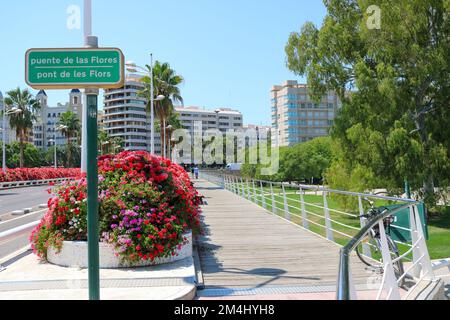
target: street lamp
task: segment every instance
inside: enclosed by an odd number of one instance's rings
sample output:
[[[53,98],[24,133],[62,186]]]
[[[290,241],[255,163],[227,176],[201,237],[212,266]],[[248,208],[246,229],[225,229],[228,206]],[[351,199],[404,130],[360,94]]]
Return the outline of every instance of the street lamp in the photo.
[[[108,141],[103,141],[105,142],[102,142],[101,152],[102,156],[104,154],[103,149],[104,146],[112,144]]]
[[[3,107],[2,131],[3,135],[2,142],[2,172],[6,172],[7,169],[6,164],[6,117],[9,115],[18,114],[23,112],[21,108],[14,107],[9,110],[6,109],[6,105],[3,102],[3,96],[0,90],[0,103]]]
[[[54,168],[57,169],[57,156],[56,141],[55,139],[52,139],[48,140],[48,142],[53,143],[54,147]]]
[[[150,150],[151,154],[155,154],[154,145],[154,101],[161,101],[165,99],[165,96],[161,95],[157,96],[155,100],[154,94],[153,71],[153,54],[150,54],[151,59],[150,70],[149,72],[144,68],[137,65],[132,61],[126,62],[126,67],[128,72],[148,75],[150,79],[150,93],[151,115],[151,148]]]
[[[170,125],[166,127],[164,127],[164,157],[168,156],[167,155],[166,150],[166,133],[168,129],[169,131],[169,137],[170,139],[171,135],[170,133],[173,127],[174,126]],[[170,141],[169,143],[169,159],[170,157]],[[165,120],[164,123],[165,125]]]

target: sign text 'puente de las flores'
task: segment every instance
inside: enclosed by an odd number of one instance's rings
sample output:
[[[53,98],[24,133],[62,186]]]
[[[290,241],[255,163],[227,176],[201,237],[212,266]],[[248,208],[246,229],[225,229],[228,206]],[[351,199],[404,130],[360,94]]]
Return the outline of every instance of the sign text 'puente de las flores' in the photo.
[[[68,89],[77,87],[90,88],[118,88],[123,85],[124,59],[123,55],[120,49],[116,48],[59,48],[57,49],[31,49],[26,52],[26,80],[27,84],[36,89]]]

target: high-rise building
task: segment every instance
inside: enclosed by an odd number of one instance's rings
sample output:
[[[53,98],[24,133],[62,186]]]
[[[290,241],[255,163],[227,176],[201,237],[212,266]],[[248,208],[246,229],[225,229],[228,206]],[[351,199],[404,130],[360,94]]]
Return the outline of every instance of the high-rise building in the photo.
[[[319,103],[314,102],[310,96],[308,87],[304,84],[300,84],[296,81],[291,80],[279,85],[273,86],[271,92],[271,103],[272,127],[278,137],[278,146],[290,146],[298,143],[305,142],[317,137],[327,136],[332,125],[337,111],[342,105],[335,92],[330,91],[323,97]]]
[[[140,81],[141,77],[133,74],[128,74],[126,80],[124,87],[119,89],[109,89],[104,91],[104,104],[103,127],[110,137],[119,137],[124,140],[124,150],[141,150],[150,151],[150,141],[151,137],[150,126],[150,116],[146,110],[147,102],[145,98],[139,96],[138,92],[144,89],[144,84]],[[161,146],[160,135],[155,126],[155,153],[161,154]]]
[[[190,130],[188,131],[192,133],[196,122],[201,122],[203,132],[209,129],[217,129],[224,133],[231,129],[235,130],[242,129],[243,125],[243,116],[241,112],[228,108],[220,108],[213,110],[201,109],[203,108],[192,106],[186,107],[176,107],[175,110],[184,129]]]
[[[186,107],[176,107],[175,110],[181,123],[182,127],[188,131],[191,137],[191,148],[195,148],[202,147],[202,139],[216,135],[216,132],[207,133],[206,130],[219,130],[224,136],[227,132],[234,131],[232,132],[239,131],[243,128],[243,116],[241,112],[228,108],[218,108],[213,110],[192,106]],[[193,149],[189,150],[184,150],[181,162],[187,164],[198,163],[199,159],[192,153]]]
[[[73,89],[69,94],[69,102],[64,104],[58,103],[56,107],[50,107],[48,104],[48,98],[46,93],[43,89],[36,95],[36,99],[40,102],[41,107],[36,117],[37,118],[33,123],[31,142],[38,148],[47,150],[48,148],[53,146],[55,144],[51,140],[56,141],[56,146],[62,146],[67,145],[67,138],[57,128],[61,114],[70,111],[76,113],[81,123],[82,101],[82,93],[77,89]],[[78,137],[71,137],[73,142],[77,141]]]

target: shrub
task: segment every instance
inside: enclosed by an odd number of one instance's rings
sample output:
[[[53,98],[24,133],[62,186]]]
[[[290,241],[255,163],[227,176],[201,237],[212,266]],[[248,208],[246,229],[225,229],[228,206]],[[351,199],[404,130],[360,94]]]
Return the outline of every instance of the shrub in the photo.
[[[137,262],[175,255],[177,250],[186,240],[182,235],[190,229],[195,233],[200,231],[198,194],[192,185],[188,175],[183,168],[167,159],[151,155],[145,152],[123,152],[115,156],[104,156],[99,159],[99,212],[101,241],[113,244],[117,255],[125,262]],[[33,232],[30,239],[34,253],[46,260],[47,248],[52,246],[58,249],[61,240],[72,241],[87,241],[87,189],[86,178],[66,183],[55,190],[55,196],[48,201],[48,211],[37,228]]]
[[[79,178],[81,175],[80,169],[75,169],[57,168],[59,169],[51,168],[19,168],[15,169],[8,169],[5,173],[0,168],[0,182],[12,182],[21,181],[42,180],[64,178]]]

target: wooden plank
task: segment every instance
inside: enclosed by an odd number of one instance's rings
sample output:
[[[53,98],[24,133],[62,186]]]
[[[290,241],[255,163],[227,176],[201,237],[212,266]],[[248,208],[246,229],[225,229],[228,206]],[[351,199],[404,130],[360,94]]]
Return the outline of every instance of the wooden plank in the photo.
[[[248,288],[279,285],[293,286],[298,285],[336,285],[339,259],[339,246],[319,236],[279,218],[261,207],[228,191],[215,188],[213,184],[205,181],[199,181],[195,185],[207,199],[209,205],[203,206],[202,220],[205,234],[197,237],[196,241],[205,288],[228,287],[235,287]],[[368,278],[372,275],[359,260],[352,258],[351,266],[355,283],[365,284]]]

